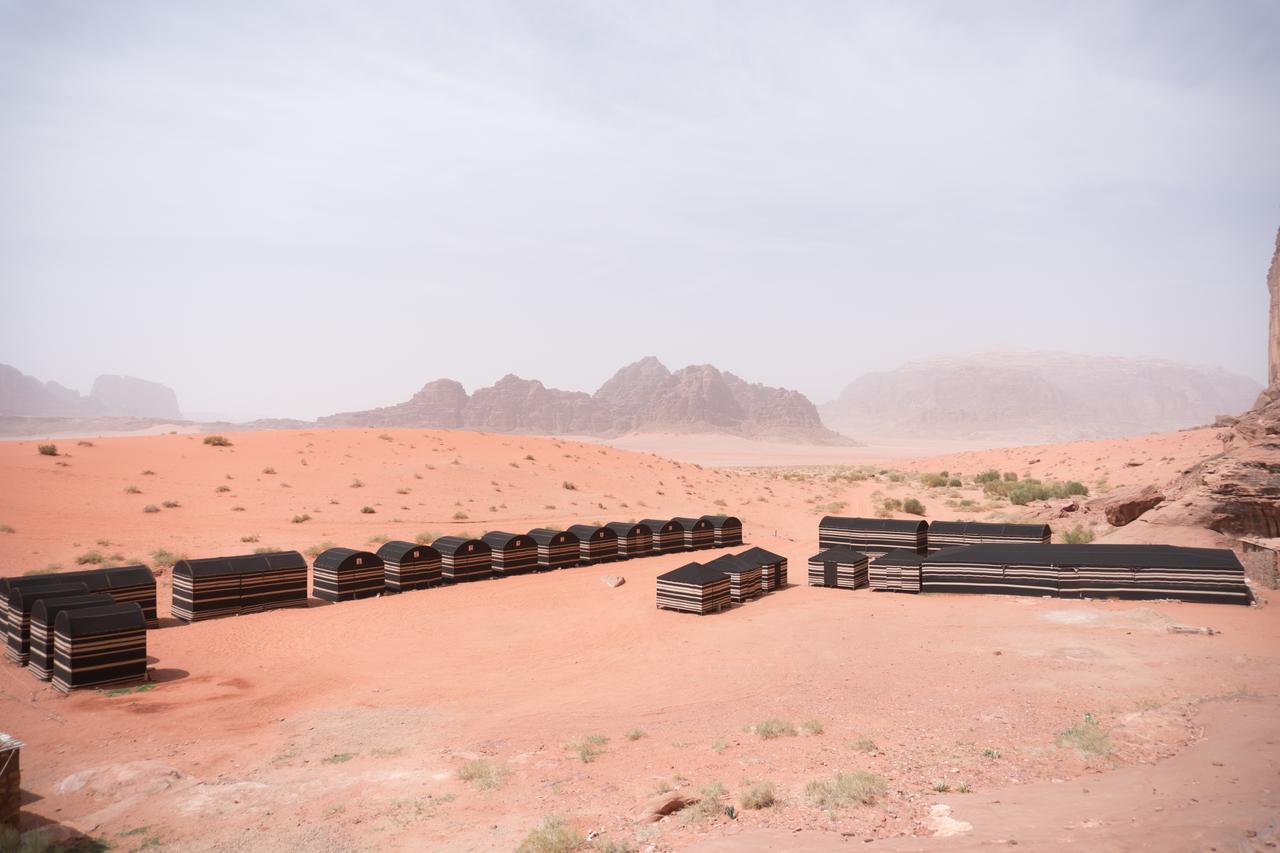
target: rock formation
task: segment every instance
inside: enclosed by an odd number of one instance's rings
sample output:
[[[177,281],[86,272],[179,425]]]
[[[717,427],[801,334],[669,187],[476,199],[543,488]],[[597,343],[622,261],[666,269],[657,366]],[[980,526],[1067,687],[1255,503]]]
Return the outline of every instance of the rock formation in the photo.
[[[0,416],[35,418],[88,418],[111,417],[181,419],[176,393],[166,386],[133,377],[108,375],[100,376],[94,382],[91,393],[87,396],[53,382],[42,382],[7,365],[0,365]]]
[[[100,405],[107,414],[128,416],[178,419],[182,417],[175,392],[165,385],[128,376],[102,375],[94,381],[89,398]]]
[[[509,375],[469,396],[457,382],[442,379],[429,384],[407,402],[379,409],[343,413],[318,419],[321,426],[425,427],[458,428],[497,432],[611,436],[636,431],[719,432],[746,436],[829,443],[848,441],[825,428],[815,406],[799,392],[750,383],[710,365],[695,365],[671,373],[658,359],[650,356],[621,369],[593,394],[548,388],[540,382]]]
[[[1269,269],[1267,281],[1270,298],[1269,310],[1268,387],[1273,388],[1280,384],[1280,230],[1278,230],[1275,252]]]
[[[1221,412],[1239,412],[1257,396],[1258,386],[1252,380],[1217,370],[1155,360],[1091,356],[1060,353],[1011,351],[969,354],[913,361],[891,371],[866,374],[848,385],[838,399],[821,407],[824,422],[849,434],[989,439],[1017,443],[1034,443],[1140,434],[1178,429],[1210,422]]]

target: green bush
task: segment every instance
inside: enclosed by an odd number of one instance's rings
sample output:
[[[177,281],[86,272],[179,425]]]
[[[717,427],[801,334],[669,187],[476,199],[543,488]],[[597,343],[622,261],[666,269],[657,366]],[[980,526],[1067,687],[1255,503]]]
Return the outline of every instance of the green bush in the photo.
[[[220,447],[227,447],[232,446],[232,441],[221,435],[209,435],[204,438],[203,443],[206,445]]]
[[[917,499],[912,497],[904,500],[902,506],[903,512],[920,516],[925,515],[925,506]]]
[[[37,450],[40,455],[53,456],[58,456],[59,454],[56,444],[50,443],[45,444],[39,444]]]
[[[1067,544],[1075,545],[1092,543],[1095,537],[1092,529],[1084,527],[1077,523],[1074,527],[1063,534],[1063,541]]]

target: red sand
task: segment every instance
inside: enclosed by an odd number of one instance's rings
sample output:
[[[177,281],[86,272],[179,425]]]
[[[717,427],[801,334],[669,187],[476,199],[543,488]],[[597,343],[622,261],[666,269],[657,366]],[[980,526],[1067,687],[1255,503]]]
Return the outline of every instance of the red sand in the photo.
[[[613,841],[665,850],[739,834],[745,849],[767,849],[771,832],[804,829],[820,838],[918,836],[936,830],[930,807],[944,801],[983,838],[1008,820],[1029,850],[1058,844],[1028,828],[1040,807],[1032,795],[1013,808],[964,814],[965,797],[932,791],[933,780],[972,787],[975,804],[1025,791],[1051,798],[1051,781],[1164,759],[1200,739],[1199,701],[1221,695],[1241,709],[1277,692],[1280,619],[1272,608],[943,596],[901,596],[794,587],[724,614],[700,618],[653,609],[653,577],[690,558],[671,556],[162,629],[148,634],[158,684],[145,693],[60,695],[15,667],[0,664],[0,728],[23,738],[24,825],[63,824],[129,850],[144,843],[182,850],[511,849],[547,814]],[[605,447],[549,439],[414,430],[237,433],[230,448],[213,448],[190,436],[95,439],[91,448],[60,441],[65,457],[40,457],[33,442],[0,443],[0,521],[17,532],[0,534],[5,575],[56,563],[68,568],[88,549],[144,560],[158,547],[194,556],[321,543],[365,546],[371,536],[507,528],[709,512],[720,502],[746,520],[748,540],[790,557],[792,581],[801,583],[823,505],[843,501],[846,513],[871,512],[873,493],[922,496],[937,518],[949,516],[943,497],[910,483],[852,482],[711,470]],[[921,470],[1048,469],[1057,478],[1106,477],[1111,484],[1178,470],[1215,444],[1211,430],[1139,439],[978,453],[900,463]],[[660,785],[688,792],[723,782],[730,804],[746,781],[772,781],[782,804],[693,823],[676,816],[650,826],[633,818]],[[871,805],[824,812],[805,801],[806,782],[859,768],[883,775],[889,791]],[[1054,740],[1090,712],[1110,734],[1111,752],[1088,758]],[[455,778],[459,766],[480,756],[508,768],[506,784],[486,792]],[[748,727],[770,718],[821,722],[822,732],[762,741]],[[609,738],[600,755],[585,763],[565,743],[592,733]],[[1261,805],[1276,806],[1274,773],[1231,783],[1267,791]],[[1169,634],[1169,622],[1213,626],[1219,636]],[[1224,795],[1229,783],[1205,780],[1201,801]],[[1245,808],[1232,832],[1265,829]],[[611,572],[628,578],[617,590],[598,580]],[[182,504],[150,515],[141,508],[166,500]],[[873,753],[849,748],[849,740],[873,739]],[[1113,826],[1119,849],[1141,846]],[[162,615],[169,598],[167,573],[161,580]],[[1256,741],[1220,747],[1258,752]],[[1132,808],[1156,808],[1136,795]]]

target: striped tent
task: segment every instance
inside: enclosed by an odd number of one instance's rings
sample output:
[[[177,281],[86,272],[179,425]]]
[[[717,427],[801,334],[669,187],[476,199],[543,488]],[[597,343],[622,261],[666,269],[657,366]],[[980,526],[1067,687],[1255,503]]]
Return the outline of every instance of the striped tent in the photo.
[[[761,589],[765,593],[784,588],[788,585],[787,574],[788,563],[786,558],[759,547],[753,547],[736,555],[739,560],[759,567],[761,571]]]
[[[54,637],[53,685],[63,692],[86,687],[100,687],[144,681],[147,674],[147,640],[145,619],[140,607],[134,602],[92,608],[64,610],[56,617]]]
[[[710,521],[705,518],[689,518],[679,517],[671,520],[681,526],[683,547],[685,551],[707,549],[715,547],[715,531]]]
[[[702,518],[711,524],[713,530],[715,547],[734,547],[743,544],[742,522],[738,517],[723,515],[704,515]]]
[[[898,548],[912,548],[923,554],[927,552],[928,522],[918,519],[891,519],[826,516],[819,523],[819,545],[823,548],[839,545],[848,546],[871,556],[885,553]]]
[[[605,526],[615,533],[617,541],[619,559],[629,559],[637,557],[648,556],[652,551],[652,532],[647,525],[640,523],[618,522],[611,522]]]
[[[441,556],[435,548],[425,545],[393,540],[382,544],[376,554],[384,563],[384,579],[386,591],[394,593],[427,588],[441,583]]]
[[[697,562],[687,564],[657,577],[656,582],[658,608],[703,614],[724,609],[730,605],[730,580],[728,575]]]
[[[313,560],[313,592],[316,597],[331,602],[342,602],[381,595],[385,590],[385,567],[381,558],[371,552],[339,547],[335,547],[322,552]]]
[[[47,681],[52,677],[54,654],[54,634],[57,615],[64,610],[84,609],[107,606],[114,603],[111,597],[104,593],[89,593],[83,595],[42,599],[36,602],[31,612],[30,633],[30,652],[27,666],[28,672],[40,680]]]
[[[445,581],[453,583],[489,578],[492,574],[490,546],[480,540],[454,536],[448,536],[434,540],[433,545],[440,554],[442,562],[442,576]]]
[[[537,528],[530,531],[528,535],[537,545],[539,567],[544,570],[560,569],[578,565],[580,557],[580,544],[577,536],[568,531],[545,528]]]
[[[491,559],[493,571],[500,575],[511,575],[538,570],[538,545],[529,535],[509,533],[502,531],[493,531],[483,535],[483,541],[491,548]]]
[[[928,532],[928,552],[932,553],[944,548],[991,543],[1050,544],[1051,530],[1048,524],[1002,524],[966,521],[936,521],[929,524]]]
[[[921,590],[921,565],[924,559],[919,553],[912,549],[896,549],[871,559],[868,570],[869,578],[869,585],[872,590],[917,593]]]
[[[150,569],[142,565],[124,566],[58,573],[56,577],[61,582],[84,582],[91,593],[104,592],[110,594],[116,603],[136,602],[142,608],[148,629],[158,627],[156,580]],[[8,599],[11,583],[22,581],[40,581],[46,577],[23,576],[12,578],[0,578],[0,607],[4,606]]]
[[[988,544],[945,549],[925,560],[922,567],[922,588],[928,592],[986,593],[1059,596],[1073,598],[1172,599],[1196,602],[1249,604],[1251,600],[1242,565],[1232,551],[1225,549],[1187,548],[1162,545],[1038,545]]]
[[[187,623],[228,616],[237,615],[240,611],[240,574],[230,558],[218,557],[184,560],[175,563],[172,570],[172,592],[171,615]]]
[[[735,603],[743,603],[762,595],[760,566],[739,558],[731,554],[725,554],[705,564],[707,568],[722,572],[730,578],[730,598]]]
[[[661,554],[684,550],[684,531],[682,526],[674,520],[645,519],[640,522],[649,529],[652,535],[652,553]]]
[[[308,566],[304,557],[296,550],[239,556],[228,558],[240,576],[240,595],[239,614],[255,613],[278,609],[306,607],[308,603]]]
[[[868,555],[845,546],[832,546],[809,558],[808,563],[808,584],[813,586],[855,589],[868,586]]]
[[[618,535],[611,527],[580,524],[569,526],[568,531],[578,537],[580,545],[579,559],[582,564],[588,565],[614,561],[618,559]]]
[[[79,582],[74,583],[60,582],[46,578],[44,584],[17,585],[11,589],[6,610],[6,640],[5,655],[8,660],[22,666],[27,665],[29,656],[31,612],[35,604],[42,600],[56,600],[85,594],[89,591],[85,583]]]

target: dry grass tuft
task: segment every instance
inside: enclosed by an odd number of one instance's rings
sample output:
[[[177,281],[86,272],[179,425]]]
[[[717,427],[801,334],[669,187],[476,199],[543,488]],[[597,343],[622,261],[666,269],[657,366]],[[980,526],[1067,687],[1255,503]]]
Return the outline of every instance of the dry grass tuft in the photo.
[[[887,790],[885,782],[881,776],[864,771],[856,771],[852,773],[839,773],[830,780],[813,780],[806,785],[805,794],[811,804],[818,807],[833,810],[856,804],[868,804]]]
[[[565,744],[565,748],[577,754],[580,760],[586,763],[590,763],[603,752],[608,740],[606,736],[599,734],[594,734],[574,739]]]
[[[1109,754],[1113,749],[1107,732],[1103,730],[1092,714],[1086,713],[1081,722],[1075,724],[1057,735],[1055,742],[1060,747],[1068,746],[1073,747],[1086,756],[1097,756]]]
[[[749,785],[740,791],[738,797],[739,803],[744,809],[755,810],[771,807],[777,803],[777,799],[773,783],[765,781]]]
[[[795,725],[789,721],[776,718],[771,718],[755,725],[752,730],[762,739],[774,739],[782,737],[793,737],[799,735]]]
[[[586,839],[578,830],[567,823],[564,819],[555,816],[545,818],[541,824],[527,835],[516,849],[516,853],[570,853],[581,848],[586,843]]]
[[[465,763],[457,772],[457,778],[462,781],[471,783],[480,790],[490,790],[500,787],[505,784],[510,775],[510,770],[505,764],[485,759],[477,759]]]

